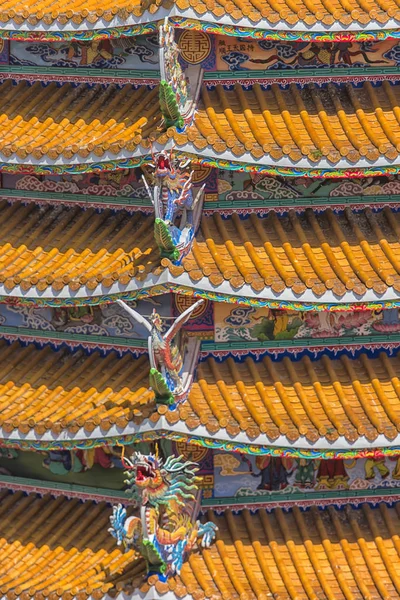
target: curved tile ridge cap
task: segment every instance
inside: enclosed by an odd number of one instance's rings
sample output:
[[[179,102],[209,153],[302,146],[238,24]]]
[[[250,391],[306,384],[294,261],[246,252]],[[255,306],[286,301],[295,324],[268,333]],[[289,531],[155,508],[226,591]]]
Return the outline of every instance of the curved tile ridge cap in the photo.
[[[241,0],[235,3],[231,2],[226,3],[210,0],[149,0],[130,2],[126,0],[107,1],[93,10],[92,5],[72,0],[66,9],[62,0],[54,0],[51,5],[33,0],[25,2],[20,0],[11,6],[5,2],[0,3],[0,27],[6,30],[33,32],[38,31],[58,31],[62,32],[102,30],[103,35],[110,29],[145,24],[164,19],[164,17],[194,19],[223,25],[287,31],[336,31],[340,32],[369,30],[394,29],[400,27],[400,10],[395,0],[380,0],[369,5],[359,0],[350,0],[346,6],[320,0],[311,3],[305,0],[300,0],[295,4],[285,0],[274,1],[270,0]]]

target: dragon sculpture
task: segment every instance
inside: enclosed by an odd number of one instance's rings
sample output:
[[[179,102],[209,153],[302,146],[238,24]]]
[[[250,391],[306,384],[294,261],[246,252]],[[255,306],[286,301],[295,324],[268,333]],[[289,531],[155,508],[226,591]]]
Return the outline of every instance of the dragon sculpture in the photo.
[[[177,457],[169,456],[164,463],[157,455],[144,455],[138,452],[134,455],[132,460],[125,459],[124,464],[128,466],[126,483],[128,487],[126,494],[140,502],[140,517],[132,516],[127,518],[127,510],[120,504],[113,507],[113,513],[110,519],[111,525],[109,531],[119,545],[123,544],[126,549],[132,548],[138,551],[146,561],[148,576],[155,574],[163,581],[173,575],[180,573],[183,563],[199,538],[201,547],[209,547],[215,538],[217,527],[213,522],[201,523],[193,519],[190,513],[195,503],[200,478],[195,475],[198,470],[197,464],[190,461],[184,461],[182,456]]]
[[[157,404],[166,404],[172,407],[185,398],[188,390],[184,383],[182,376],[183,359],[180,351],[174,340],[181,328],[189,319],[191,314],[205,301],[201,299],[192,305],[176,318],[167,331],[163,334],[163,320],[154,308],[149,321],[144,317],[121,300],[117,300],[118,304],[136,321],[144,326],[149,332],[148,342],[150,365],[150,387],[154,390]]]
[[[180,264],[183,259],[189,252],[200,221],[204,184],[194,198],[192,184],[193,171],[189,173],[182,170],[187,166],[189,161],[183,162],[177,161],[173,156],[173,151],[170,152],[161,152],[157,155],[152,154],[153,162],[148,165],[154,169],[151,188],[144,176],[143,181],[149,196],[154,206],[155,216],[154,235],[162,256],[168,258],[175,264]],[[176,224],[180,215],[179,226]]]

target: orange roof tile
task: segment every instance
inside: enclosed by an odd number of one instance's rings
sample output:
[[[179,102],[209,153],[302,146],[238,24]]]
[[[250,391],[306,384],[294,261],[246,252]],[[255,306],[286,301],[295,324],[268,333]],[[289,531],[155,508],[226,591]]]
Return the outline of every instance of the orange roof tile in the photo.
[[[247,508],[237,516],[227,509],[222,516],[215,516],[212,511],[208,511],[207,520],[213,520],[218,526],[217,541],[209,548],[193,554],[183,566],[180,578],[173,579],[166,584],[157,583],[155,588],[161,592],[170,589],[182,597],[187,592],[196,600],[207,598],[230,600],[263,600],[267,598],[306,600],[341,600],[350,599],[391,600],[400,596],[400,544],[398,538],[400,533],[399,504],[391,507],[383,503],[373,510],[367,503],[356,508],[347,505],[340,511],[331,506],[324,510],[313,507],[306,513],[295,507],[288,513],[279,508],[270,513],[260,509],[253,515]]]
[[[97,504],[87,501],[81,502],[77,499],[68,500],[61,496],[55,499],[48,495],[41,498],[34,494],[25,496],[20,492],[0,491],[0,589],[2,596],[10,599],[31,597],[70,600],[74,597],[84,599],[91,597],[98,600],[110,592],[115,591],[120,580],[128,581],[144,570],[144,561],[136,560],[132,549],[126,553],[118,546],[107,530],[111,508],[106,506],[104,502]]]
[[[179,422],[190,432],[203,425],[210,436],[236,437],[244,431],[251,441],[262,435],[272,442],[284,434],[292,444],[304,436],[311,444],[322,438],[331,442],[341,437],[352,443],[362,436],[372,443],[381,433],[391,440],[396,438],[400,429],[400,383],[397,377],[400,366],[400,355],[390,356],[383,352],[373,359],[362,353],[358,358],[343,357],[332,359],[326,356],[314,361],[305,356],[298,362],[287,357],[280,361],[273,361],[267,357],[258,362],[249,356],[242,364],[230,358],[220,362],[211,358],[199,363],[196,376],[188,400],[172,411],[163,406],[156,408],[153,392],[148,389],[149,362],[146,355],[134,359],[129,352],[121,358],[114,351],[101,358],[97,352],[87,356],[80,351],[52,350],[49,346],[38,350],[32,343],[23,348],[17,341],[10,346],[0,339],[0,427],[9,434],[17,429],[22,436],[33,430],[38,436],[51,431],[56,437],[64,431],[74,434],[83,429],[89,435],[97,426],[106,434],[114,425],[122,430],[132,422],[139,426],[147,419],[156,424],[164,417],[171,428]]]
[[[313,443],[322,438],[332,442],[343,436],[350,444],[363,435],[372,442],[381,434],[392,440],[399,435],[400,427],[400,382],[397,376],[400,366],[400,355],[390,357],[382,351],[377,358],[370,358],[363,353],[356,359],[344,355],[334,360],[325,355],[315,361],[306,356],[299,361],[286,357],[279,361],[273,361],[266,355],[259,363],[249,356],[241,364],[229,358],[221,362],[210,358],[198,365],[196,381],[193,385],[187,402],[179,408],[179,416],[191,430],[200,425],[205,426],[209,434],[217,436],[224,429],[232,438],[243,432],[252,440],[257,440],[258,436],[265,435],[272,441],[284,434],[293,444],[303,436]]]
[[[106,433],[113,425],[123,428],[130,422],[140,422],[146,417],[150,417],[155,410],[154,395],[148,388],[148,376],[150,367],[146,356],[135,358],[128,352],[121,357],[112,352],[101,358],[98,352],[86,355],[81,351],[73,352],[63,349],[56,351],[48,347],[38,349],[32,344],[22,347],[17,341],[8,346],[4,341],[0,339],[0,424],[4,431],[10,432],[17,428],[22,435],[33,429],[39,436],[49,431],[58,436],[64,429],[74,434],[83,427],[88,434],[98,426]]]
[[[32,158],[40,161],[44,157],[55,160],[61,157],[67,162],[76,155],[85,160],[91,152],[100,159],[106,152],[116,156],[123,150],[133,152],[139,144],[146,144],[146,138],[161,124],[161,115],[158,99],[158,86],[150,90],[145,86],[136,89],[128,84],[119,89],[114,84],[104,88],[99,84],[90,89],[84,84],[74,86],[68,83],[58,86],[55,82],[43,87],[39,81],[31,85],[23,81],[14,86],[10,80],[0,83],[0,153],[7,158],[15,154],[21,159]]]
[[[253,159],[268,161],[268,156],[275,161],[287,156],[295,162],[305,157],[316,164],[325,158],[333,165],[344,159],[351,164],[355,164],[363,157],[372,163],[383,156],[390,160],[398,159],[400,148],[400,116],[398,110],[400,99],[400,84],[392,84],[386,81],[380,86],[374,87],[368,82],[357,88],[348,83],[341,86],[330,84],[321,88],[312,83],[300,90],[294,83],[287,89],[282,89],[275,83],[266,91],[257,82],[247,91],[238,82],[232,90],[225,90],[221,84],[210,90],[204,84],[195,122],[185,133],[175,135],[176,142],[180,145],[190,142],[198,152],[206,154],[211,151],[216,155],[229,151],[237,159],[249,152]]]
[[[368,208],[358,213],[348,208],[341,214],[334,214],[331,208],[317,214],[311,209],[298,216],[293,209],[286,216],[280,217],[272,210],[265,219],[253,214],[247,219],[241,219],[236,213],[224,220],[218,212],[209,217],[204,217],[190,254],[184,259],[181,266],[174,266],[165,258],[161,263],[168,267],[173,276],[178,276],[187,273],[192,281],[197,284],[205,276],[216,289],[225,282],[237,291],[247,284],[257,293],[261,293],[267,285],[277,294],[290,287],[298,295],[310,288],[317,297],[331,289],[337,297],[342,297],[348,290],[362,297],[369,288],[381,295],[391,287],[400,291],[400,262],[397,257],[400,251],[400,214],[387,207],[375,213]]]
[[[124,0],[108,1],[100,5],[73,0],[66,5],[60,0],[54,0],[50,3],[33,0],[12,2],[2,0],[0,7],[0,23],[7,24],[12,20],[16,24],[27,24],[34,26],[42,22],[48,26],[62,26],[71,21],[78,28],[85,21],[92,25],[99,22],[108,24],[115,19],[122,23],[129,18],[139,17],[147,11],[156,18],[160,9],[169,10],[171,15],[177,14],[175,8],[183,12],[191,10],[200,17],[206,18],[211,14],[216,20],[229,15],[235,22],[244,18],[255,24],[264,20],[271,25],[282,21],[293,26],[311,26],[319,22],[330,26],[338,22],[343,26],[356,25],[363,27],[374,21],[383,25],[392,19],[400,21],[400,13],[398,5],[394,0],[380,0],[374,3],[360,0],[349,0],[344,2],[316,0],[312,2],[305,0],[295,3],[288,0],[237,0],[233,3],[219,0],[148,0],[131,2]]]
[[[131,216],[123,211],[115,215],[109,210],[99,213],[92,209],[71,208],[49,206],[41,207],[31,204],[9,204],[0,200],[0,219],[3,224],[0,236],[0,281],[10,293],[17,284],[25,291],[35,288],[40,292],[51,286],[54,291],[62,290],[68,284],[71,293],[83,286],[93,290],[99,284],[109,288],[115,281],[126,285],[133,279],[141,281],[151,272],[155,272],[160,264],[160,255],[153,238],[153,220],[149,217],[144,219],[139,212]]]
[[[69,208],[15,204],[10,205],[4,200],[0,204],[0,218],[3,224],[0,235],[0,281],[11,294],[17,285],[25,292],[36,291],[41,293],[49,288],[53,294],[68,286],[70,294],[83,287],[92,292],[99,284],[108,289],[116,282],[124,285],[145,283],[150,275],[159,275],[168,268],[171,282],[181,275],[187,274],[193,284],[198,285],[204,277],[216,288],[226,287],[226,291],[238,291],[246,284],[259,294],[269,287],[277,294],[288,288],[298,295],[309,289],[318,297],[330,290],[340,299],[348,290],[361,297],[370,289],[380,295],[390,288],[400,290],[400,214],[387,207],[375,213],[368,208],[360,212],[352,212],[349,207],[341,214],[334,214],[331,209],[317,214],[310,209],[298,216],[293,210],[284,218],[271,211],[265,219],[254,214],[245,220],[235,214],[224,220],[218,212],[203,218],[191,251],[180,266],[175,266],[167,259],[162,259],[153,237],[153,218],[137,213],[130,215],[122,211],[115,216],[108,210],[98,214],[92,209]]]
[[[138,587],[144,594],[153,584],[160,594],[170,591],[180,598],[189,593],[195,600],[207,598],[231,600],[262,600],[270,597],[303,600],[318,599],[391,600],[400,596],[400,536],[399,503],[392,506],[382,503],[375,509],[364,503],[357,508],[347,505],[339,511],[332,506],[322,509],[315,507],[304,513],[296,506],[288,513],[279,508],[269,512],[260,508],[254,515],[245,509],[238,516],[227,510],[219,517],[209,510],[206,518],[218,524],[217,540],[210,548],[195,550],[184,564],[180,576],[160,583],[155,575],[143,583],[144,560],[135,559],[132,551],[123,553],[107,530],[111,509],[103,504],[60,497],[26,495],[4,491],[0,493],[0,590],[6,598],[60,598],[66,600],[91,597],[98,600],[108,594],[113,596],[119,592],[132,595]]]

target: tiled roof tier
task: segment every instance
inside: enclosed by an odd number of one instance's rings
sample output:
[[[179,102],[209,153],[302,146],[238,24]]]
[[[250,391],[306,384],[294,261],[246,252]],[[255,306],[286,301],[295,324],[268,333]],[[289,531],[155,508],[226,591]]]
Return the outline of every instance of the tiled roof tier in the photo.
[[[238,291],[247,283],[256,293],[261,293],[265,287],[270,287],[277,294],[290,287],[295,294],[301,294],[310,288],[317,297],[330,290],[339,298],[349,290],[361,298],[369,288],[378,294],[385,293],[390,287],[400,292],[400,214],[387,207],[374,213],[368,208],[363,211],[353,213],[349,207],[342,213],[336,214],[330,209],[316,214],[311,208],[298,216],[293,209],[283,218],[272,211],[264,218],[253,214],[247,219],[241,219],[236,213],[224,220],[218,212],[209,217],[204,217],[191,252],[183,261],[182,266],[174,266],[164,258],[162,264],[167,265],[174,276],[188,274],[192,282],[196,283],[205,277],[217,288],[225,283]]]
[[[142,218],[140,213],[130,215],[124,211],[114,214],[109,210],[99,213],[94,209],[83,210],[79,208],[57,207],[49,205],[40,207],[32,203],[25,205],[20,203],[8,204],[4,199],[0,204],[0,219],[2,223],[0,238],[0,281],[10,293],[18,285],[25,293],[35,287],[39,293],[51,286],[54,293],[69,285],[70,294],[85,285],[90,291],[100,284],[108,288],[115,282],[127,285],[132,279],[143,280],[150,271],[155,272],[160,262],[160,255],[153,238],[153,219]]]
[[[350,83],[339,85],[331,83],[321,88],[312,83],[301,89],[292,84],[285,90],[274,84],[266,91],[257,82],[249,90],[237,83],[230,91],[219,85],[209,90],[204,83],[194,124],[181,134],[171,127],[166,133],[161,127],[162,119],[158,98],[158,86],[151,89],[145,86],[135,89],[130,83],[119,89],[113,83],[107,87],[51,83],[44,87],[39,81],[31,85],[24,80],[13,86],[11,79],[0,83],[0,155],[6,161],[58,164],[74,161],[83,162],[131,157],[137,152],[145,154],[156,140],[162,146],[174,140],[178,148],[195,152],[205,156],[222,156],[229,151],[234,159],[250,162],[260,161],[264,164],[272,163],[286,157],[292,162],[304,161],[308,164],[355,165],[363,158],[371,164],[398,160],[400,148],[400,83],[383,82],[377,87],[368,82],[357,88]]]
[[[216,516],[209,510],[206,517],[218,525],[217,541],[208,549],[192,555],[183,566],[178,588],[175,580],[169,581],[169,588],[179,592],[179,598],[187,591],[196,600],[207,598],[230,600],[263,600],[267,598],[306,600],[343,600],[351,598],[355,600],[387,600],[398,598],[400,594],[400,546],[398,538],[400,532],[399,505],[391,507],[383,503],[373,510],[367,503],[355,508],[348,505],[339,510],[331,506],[324,510],[313,507],[306,513],[295,507],[288,513],[279,508],[270,513],[262,509],[253,514],[246,509],[237,516],[227,509],[222,516]],[[160,590],[168,589],[168,585],[159,584],[156,588]]]
[[[0,588],[3,596],[11,599],[31,597],[45,599],[93,598],[99,600],[106,595],[137,593],[137,588],[145,594],[153,584],[160,595],[170,591],[181,597],[188,594],[196,600],[207,598],[231,600],[263,600],[268,597],[303,600],[317,599],[390,600],[400,595],[399,504],[390,506],[382,502],[375,509],[364,503],[355,508],[347,504],[340,511],[332,506],[322,509],[313,506],[306,513],[295,507],[288,513],[278,508],[269,513],[262,508],[253,514],[246,510],[237,515],[228,510],[218,517],[210,510],[204,517],[218,525],[217,541],[208,549],[195,549],[184,564],[180,576],[161,583],[154,575],[145,583],[143,577],[143,560],[134,558],[132,550],[124,554],[107,530],[110,508],[101,503],[47,496],[27,495],[2,491],[0,508]]]
[[[193,11],[198,17],[219,19],[229,17],[236,22],[244,18],[255,25],[263,21],[270,25],[285,23],[296,28],[310,26],[320,23],[330,27],[338,22],[342,27],[353,26],[364,27],[373,23],[384,25],[392,20],[400,20],[400,13],[398,5],[394,0],[381,0],[375,3],[358,0],[348,0],[344,2],[325,2],[318,0],[311,2],[304,0],[294,3],[289,0],[244,0],[228,3],[222,1],[204,0],[150,0],[129,2],[125,0],[118,0],[99,5],[74,0],[66,5],[60,0],[53,0],[52,4],[30,0],[23,2],[19,1],[12,3],[3,0],[0,5],[0,24],[7,25],[11,22],[33,26],[41,24],[54,27],[64,26],[70,22],[78,29],[84,21],[93,26],[99,23],[103,25],[135,21],[147,11],[156,18],[162,18],[157,14],[162,10],[169,10],[171,15]]]
[[[127,581],[134,579],[144,568],[143,560],[136,560],[132,549],[125,554],[122,546],[117,546],[115,540],[108,531],[111,509],[103,502],[97,504],[89,501],[81,502],[77,499],[68,500],[61,496],[56,499],[48,495],[42,497],[32,494],[25,496],[20,492],[0,491],[0,589],[2,597],[10,599],[22,598],[51,599],[60,598],[64,600],[92,598],[98,600],[110,592],[115,591],[120,580]]]
[[[361,298],[369,289],[380,295],[392,289],[400,292],[400,214],[388,207],[375,212],[368,208],[358,213],[349,208],[337,215],[330,208],[317,214],[310,209],[298,215],[292,210],[284,217],[272,211],[264,218],[253,214],[244,220],[235,214],[225,219],[217,212],[203,219],[191,251],[179,266],[161,258],[154,239],[152,216],[144,217],[139,212],[131,215],[122,211],[114,215],[109,210],[99,213],[92,209],[45,206],[10,204],[5,200],[0,203],[1,234],[0,239],[0,284],[4,285],[6,293],[44,293],[52,295],[65,289],[69,295],[83,287],[88,295],[99,286],[107,290],[116,283],[126,286],[148,284],[150,275],[158,276],[167,269],[169,279],[182,283],[178,276],[188,276],[189,284],[201,286],[201,281],[207,279],[215,288],[235,293],[247,285],[258,294],[280,293],[289,289],[299,295],[310,289],[317,298],[331,289],[338,299],[349,291]]]
[[[251,356],[239,363],[230,358],[220,361],[210,358],[198,364],[196,380],[192,387],[187,403],[180,408],[180,417],[190,430],[203,424],[210,435],[217,435],[223,430],[233,438],[244,432],[250,439],[255,440],[261,435],[265,435],[272,441],[283,435],[294,445],[302,435],[313,444],[323,437],[331,442],[341,437],[351,444],[363,435],[372,443],[381,433],[391,440],[397,437],[400,430],[400,381],[397,376],[400,368],[400,355],[390,356],[382,352],[375,358],[369,358],[364,352],[357,358],[343,356],[333,359],[325,355],[317,360],[311,360],[307,355],[298,361],[288,357],[274,362],[268,355],[256,362]]]
[[[55,82],[43,87],[39,81],[31,85],[23,81],[14,86],[10,79],[0,83],[0,154],[7,159],[15,155],[23,160],[29,157],[37,160],[62,158],[67,162],[77,155],[83,162],[92,152],[95,157],[101,158],[107,153],[114,157],[124,150],[132,153],[161,122],[161,115],[158,99],[158,88],[149,89],[145,86],[136,89],[128,84],[119,89],[114,84],[104,88],[99,84],[90,88],[84,84],[74,85],[66,83],[58,86]]]
[[[398,159],[400,148],[400,84],[393,84],[385,81],[375,88],[369,81],[356,89],[350,82],[340,86],[331,83],[321,88],[310,82],[301,90],[294,84],[283,90],[275,83],[266,91],[257,83],[247,90],[238,83],[230,91],[219,84],[213,89],[208,89],[204,84],[195,122],[185,133],[174,135],[178,145],[190,142],[197,151],[206,155],[211,151],[215,156],[228,151],[237,159],[249,155],[249,159],[263,159],[262,163],[268,163],[268,159],[276,161],[286,156],[295,162],[305,158],[315,164],[325,159],[334,165],[343,160],[354,166],[362,157],[373,163],[383,157],[391,161]]]
[[[264,436],[264,443],[285,435],[293,445],[303,436],[312,444],[323,438],[331,442],[341,437],[351,444],[363,436],[372,443],[381,433],[390,441],[396,438],[400,429],[400,355],[390,356],[383,352],[373,359],[363,353],[357,358],[343,356],[333,359],[325,355],[313,362],[306,356],[298,361],[287,357],[275,362],[266,356],[258,362],[249,356],[244,362],[236,362],[230,357],[221,362],[210,358],[199,363],[196,377],[187,401],[171,412],[164,406],[156,407],[153,392],[148,389],[149,362],[146,356],[135,358],[128,352],[122,358],[112,351],[103,358],[96,352],[86,356],[82,351],[54,350],[47,346],[38,350],[33,343],[22,347],[18,341],[10,345],[0,339],[0,425],[5,433],[24,435],[33,430],[38,435],[49,433],[58,436],[64,433],[76,434],[83,429],[89,436],[98,426],[105,435],[113,426],[123,430],[131,423],[139,426],[148,420],[157,425],[163,415],[171,429],[179,422],[190,432],[203,425],[208,435],[234,438],[243,433],[251,440],[259,441],[259,436]]]
[[[74,434],[83,427],[88,435],[98,426],[106,433],[113,425],[123,429],[130,422],[141,421],[155,412],[154,393],[148,389],[149,362],[146,355],[135,359],[129,352],[120,357],[113,351],[103,358],[97,352],[87,355],[80,351],[73,352],[63,349],[56,351],[47,346],[38,350],[33,343],[23,347],[18,342],[8,345],[0,339],[0,424],[4,432],[11,432],[17,429],[22,436],[32,430],[38,435],[50,432],[57,436],[64,431]]]

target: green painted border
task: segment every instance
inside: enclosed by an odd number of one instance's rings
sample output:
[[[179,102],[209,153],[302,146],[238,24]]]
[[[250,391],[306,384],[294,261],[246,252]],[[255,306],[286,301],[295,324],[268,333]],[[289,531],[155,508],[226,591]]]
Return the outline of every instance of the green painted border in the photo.
[[[307,302],[261,299],[220,292],[207,291],[172,283],[151,286],[131,292],[124,292],[99,296],[94,296],[79,298],[47,298],[17,297],[12,295],[0,296],[0,303],[40,307],[49,306],[57,307],[66,306],[93,306],[98,304],[111,303],[119,299],[130,301],[161,295],[169,292],[199,298],[203,298],[215,302],[222,302],[234,305],[242,305],[254,307],[268,307],[272,309],[287,309],[299,311],[336,312],[366,310],[378,310],[392,308],[400,308],[400,300],[342,303],[313,303]]]
[[[347,205],[362,208],[366,205],[373,207],[384,205],[400,204],[400,195],[393,195],[354,196],[338,197],[323,196],[317,197],[304,196],[296,198],[277,198],[258,200],[240,200],[228,201],[224,199],[216,201],[205,201],[203,207],[204,211],[235,211],[248,209],[255,212],[263,212],[265,208],[286,208],[291,209]],[[136,198],[117,196],[103,196],[69,193],[64,193],[48,191],[44,192],[0,188],[0,198],[25,199],[32,201],[43,200],[51,204],[53,200],[64,204],[74,203],[91,206],[92,205],[117,206],[122,209],[127,208],[148,208],[153,210],[153,206],[149,198]]]
[[[67,204],[74,203],[85,205],[89,207],[93,204],[98,205],[100,204],[106,207],[110,206],[117,206],[122,209],[131,207],[138,208],[154,208],[149,198],[142,199],[119,196],[101,196],[81,194],[53,192],[52,191],[38,192],[35,191],[0,188],[0,198],[6,198],[22,200],[26,199],[33,202],[42,200],[46,201],[50,204],[54,201]]]
[[[108,497],[127,501],[126,493],[115,490],[105,488],[85,486],[74,484],[61,483],[54,481],[46,481],[37,479],[33,479],[21,477],[8,476],[1,474],[0,477],[0,489],[2,488],[2,484],[8,484],[3,487],[13,490],[13,486],[24,486],[38,488],[51,493],[52,491],[65,492],[71,492],[77,495],[109,496]],[[33,489],[31,493],[35,493]]]
[[[218,22],[202,21],[198,19],[187,18],[183,16],[175,17],[171,16],[169,20],[176,27],[184,29],[198,30],[213,34],[227,35],[231,37],[245,37],[258,40],[287,41],[313,41],[326,42],[330,41],[343,42],[361,42],[390,39],[398,39],[400,36],[400,29],[390,29],[380,28],[376,30],[342,31],[297,31],[292,28],[286,31],[267,29],[263,29],[255,27],[242,27],[235,25],[223,24]]]
[[[11,65],[0,65],[0,81],[3,74],[28,75],[44,75],[43,81],[50,79],[55,79],[51,76],[67,76],[71,78],[75,78],[83,77],[92,79],[97,77],[113,79],[127,79],[125,78],[135,79],[160,80],[160,70],[109,69],[88,68],[58,67],[27,66]]]
[[[26,341],[27,337],[29,341],[42,343],[48,339],[49,343],[56,341],[62,343],[80,344],[89,343],[95,346],[99,346],[124,347],[128,349],[142,349],[147,350],[148,346],[147,340],[137,339],[132,339],[114,336],[105,336],[94,334],[82,334],[54,331],[35,330],[30,328],[16,327],[0,326],[0,338],[10,336]]]
[[[244,162],[233,160],[227,160],[214,157],[206,157],[190,152],[175,150],[174,153],[177,158],[190,159],[193,163],[230,171],[246,172],[285,177],[305,177],[315,179],[325,179],[374,177],[386,175],[395,175],[400,173],[400,165],[391,165],[356,168],[352,167],[341,168],[295,167],[283,167]],[[62,174],[82,174],[96,172],[104,172],[122,169],[131,169],[148,163],[152,161],[151,155],[145,154],[141,156],[132,158],[114,159],[104,162],[54,165],[43,165],[21,164],[4,162],[0,162],[0,172],[12,174],[30,174],[39,175]]]
[[[163,21],[154,20],[148,23],[117,27],[105,27],[98,29],[61,31],[57,29],[57,24],[54,30],[44,31],[14,30],[0,29],[0,39],[28,42],[43,42],[72,41],[85,41],[115,38],[128,37],[153,33]]]
[[[201,353],[205,354],[224,353],[239,351],[249,352],[256,351],[262,352],[283,349],[296,349],[342,347],[357,345],[358,346],[375,345],[379,348],[383,345],[400,345],[400,332],[389,335],[363,336],[352,336],[316,338],[300,338],[288,340],[272,340],[264,342],[253,342],[239,341],[223,342],[201,341]],[[147,351],[147,340],[136,338],[127,338],[115,336],[104,336],[96,334],[80,334],[68,332],[38,330],[30,328],[6,326],[0,326],[0,338],[12,337],[32,342],[43,343],[50,342],[69,343],[76,345],[88,343],[94,346],[107,346],[131,349],[142,349]]]
[[[400,73],[398,67],[392,66],[387,66],[375,67],[366,65],[365,67],[333,68],[329,67],[319,68],[275,69],[239,71],[219,70],[205,72],[203,78],[205,82],[210,81],[219,81],[222,83],[226,80],[250,80],[259,79],[267,81],[270,79],[305,79],[311,77],[316,78],[333,77],[338,78],[342,77],[357,76],[365,77],[376,76],[397,75],[400,79]]]
[[[373,335],[335,337],[313,338],[309,339],[305,338],[299,338],[287,340],[274,340],[263,342],[244,342],[240,341],[222,342],[215,342],[204,340],[201,344],[201,351],[204,353],[232,352],[241,350],[250,352],[252,351],[282,349],[299,349],[316,348],[343,347],[351,345],[363,346],[370,345],[382,346],[384,344],[396,345],[400,343],[400,332],[388,335]]]
[[[378,489],[368,490],[355,490],[349,489],[345,490],[325,491],[318,491],[286,493],[273,493],[258,496],[236,497],[223,497],[202,499],[201,507],[206,508],[210,507],[215,508],[219,507],[228,509],[233,507],[238,508],[254,504],[255,505],[266,504],[278,502],[291,502],[294,506],[297,502],[306,501],[310,501],[344,499],[353,499],[370,497],[395,496],[400,496],[400,483],[398,488],[393,488],[383,487]]]
[[[363,42],[390,39],[398,39],[400,35],[400,29],[388,29],[382,28],[375,30],[343,31],[296,31],[292,29],[285,31],[252,27],[241,27],[234,25],[225,25],[218,22],[216,17],[214,22],[195,19],[171,15],[169,19],[172,25],[178,28],[203,31],[212,34],[220,34],[232,37],[245,37],[260,40],[289,41],[314,41],[325,42],[329,41],[356,42]],[[151,33],[164,21],[155,20],[147,23],[128,26],[112,27],[105,27],[98,29],[67,31],[61,31],[56,29],[48,31],[28,31],[0,29],[0,39],[23,41],[38,41],[87,40],[127,37]]]

